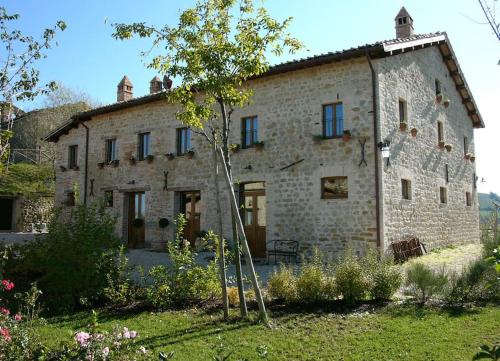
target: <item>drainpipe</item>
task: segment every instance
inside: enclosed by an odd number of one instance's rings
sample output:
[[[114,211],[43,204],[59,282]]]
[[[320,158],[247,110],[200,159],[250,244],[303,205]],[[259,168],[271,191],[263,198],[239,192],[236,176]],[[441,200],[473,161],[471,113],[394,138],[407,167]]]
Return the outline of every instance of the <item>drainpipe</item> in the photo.
[[[88,179],[88,161],[89,141],[89,130],[88,126],[86,126],[84,122],[81,122],[82,126],[84,127],[86,131],[85,150],[85,158],[84,179],[84,205],[87,205],[87,191],[88,185],[87,187]]]
[[[372,102],[373,106],[372,110],[373,114],[373,129],[374,143],[375,165],[375,184],[376,192],[375,196],[376,200],[376,228],[377,246],[381,252],[383,252],[381,238],[381,225],[380,202],[380,183],[379,158],[377,150],[378,146],[378,141],[379,137],[378,130],[378,102],[376,80],[376,75],[370,56],[368,49],[366,52],[366,56],[370,68],[372,80]]]

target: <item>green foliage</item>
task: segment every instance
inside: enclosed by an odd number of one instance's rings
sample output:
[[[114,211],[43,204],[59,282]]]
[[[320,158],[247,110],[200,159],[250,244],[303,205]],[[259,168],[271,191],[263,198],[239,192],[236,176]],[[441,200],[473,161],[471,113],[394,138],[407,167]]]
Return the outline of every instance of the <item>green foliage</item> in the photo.
[[[495,361],[500,360],[500,345],[494,345],[491,347],[487,345],[481,345],[480,349],[476,355],[472,358],[472,361],[479,360],[493,360]]]
[[[352,304],[364,298],[369,290],[369,281],[358,258],[353,253],[349,248],[340,260],[335,270],[335,279],[338,293],[341,294],[347,304]]]
[[[20,163],[18,164],[11,164],[8,169],[5,169],[0,176],[0,193],[9,194],[20,194],[29,197],[36,195],[36,193],[49,194],[54,194],[55,188],[55,184],[54,180],[55,176],[54,170],[51,165],[38,165],[32,164]]]
[[[327,281],[328,280],[322,260],[318,249],[314,249],[313,256],[310,260],[305,261],[297,278],[296,284],[297,300],[303,303],[316,303],[325,300],[329,295],[325,294],[325,286],[330,285]],[[331,290],[329,286],[327,290]]]
[[[56,212],[49,225],[49,233],[44,237],[18,248],[15,252],[17,256],[6,270],[12,279],[19,279],[21,283],[36,280],[43,293],[44,304],[50,312],[57,312],[70,311],[81,306],[89,306],[99,303],[103,298],[103,291],[108,285],[108,274],[117,274],[116,267],[116,261],[120,243],[115,234],[115,218],[107,213],[103,205],[99,204],[91,204],[86,207],[82,205],[77,205],[67,212]]]
[[[448,278],[443,269],[438,272],[419,262],[415,262],[408,267],[406,277],[406,293],[422,304],[428,301],[432,296],[442,293],[448,281]]]
[[[270,297],[278,300],[282,300],[288,303],[296,301],[297,296],[297,292],[296,277],[294,276],[293,269],[282,264],[279,269],[274,272],[269,279],[268,284],[268,292]]]
[[[167,266],[155,266],[150,270],[149,275],[152,281],[152,285],[147,289],[147,296],[152,305],[157,308],[164,309],[169,307],[196,303],[215,298],[220,295],[221,291],[217,268],[216,261],[212,261],[205,267],[195,264],[195,258],[196,254],[191,250],[189,243],[182,236],[186,221],[182,213],[176,220],[177,228],[177,232],[175,240],[168,243],[167,247],[171,263]]]
[[[151,36],[157,48],[165,49],[163,54],[154,55],[148,66],[172,78],[182,78],[182,84],[169,92],[168,97],[171,102],[181,104],[183,108],[177,114],[178,119],[189,126],[203,129],[203,122],[217,118],[214,108],[214,103],[224,107],[243,106],[248,103],[252,94],[251,90],[242,86],[243,82],[266,71],[270,67],[266,57],[267,51],[280,56],[287,48],[291,53],[302,47],[298,40],[290,36],[286,31],[291,21],[291,17],[281,22],[271,18],[264,7],[255,8],[251,0],[246,0],[241,3],[235,0],[199,0],[195,6],[182,12],[177,27],[165,26],[157,29],[142,22],[130,24],[113,24],[115,31],[113,36],[118,39],[129,39],[136,35],[142,38]],[[203,91],[204,97],[198,97],[199,90]]]
[[[461,274],[454,274],[450,276],[447,293],[446,294],[446,299],[450,304],[459,303],[481,299],[487,295],[486,284],[488,276],[488,270],[491,270],[491,266],[487,261],[480,259],[475,261],[466,267]]]
[[[370,290],[369,291],[371,298],[379,300],[390,300],[401,286],[402,282],[402,276],[399,267],[395,265],[392,260],[385,258],[379,259],[377,252],[370,251],[363,261],[364,268],[367,273],[368,281]]]

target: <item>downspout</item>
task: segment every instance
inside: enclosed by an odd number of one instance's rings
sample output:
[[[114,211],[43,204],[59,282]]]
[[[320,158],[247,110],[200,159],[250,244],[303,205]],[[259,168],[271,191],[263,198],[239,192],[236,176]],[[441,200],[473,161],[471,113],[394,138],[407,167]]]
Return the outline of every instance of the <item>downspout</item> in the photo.
[[[377,150],[378,146],[378,141],[379,137],[378,130],[378,102],[376,80],[376,75],[370,56],[368,49],[366,52],[366,56],[370,68],[372,80],[372,98],[373,126],[374,146],[375,164],[375,186],[376,194],[375,192],[376,204],[376,232],[377,246],[382,254],[383,250],[379,248],[381,248],[381,225],[380,202],[380,183],[379,158]]]
[[[84,202],[83,200],[84,205],[87,205],[87,191],[88,185],[87,187],[88,179],[88,161],[89,141],[89,130],[88,126],[85,125],[84,122],[81,122],[82,126],[84,127],[86,131],[85,150],[85,158],[84,179]]]

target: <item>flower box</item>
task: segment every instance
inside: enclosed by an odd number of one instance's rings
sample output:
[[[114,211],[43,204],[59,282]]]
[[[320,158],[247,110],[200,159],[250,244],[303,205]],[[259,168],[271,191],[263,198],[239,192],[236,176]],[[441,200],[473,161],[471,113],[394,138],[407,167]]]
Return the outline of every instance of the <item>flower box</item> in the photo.
[[[192,159],[194,156],[195,152],[193,150],[189,150],[186,154],[186,155],[188,159]]]
[[[406,131],[407,129],[407,125],[408,127],[407,123],[403,122],[400,122],[400,123],[399,127],[400,131]]]

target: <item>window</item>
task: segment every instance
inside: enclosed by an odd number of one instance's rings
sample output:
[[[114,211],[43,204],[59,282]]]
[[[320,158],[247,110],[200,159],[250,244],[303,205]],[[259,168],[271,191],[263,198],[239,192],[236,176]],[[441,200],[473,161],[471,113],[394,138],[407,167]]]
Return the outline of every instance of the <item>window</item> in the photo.
[[[406,179],[401,179],[402,191],[402,198],[406,200],[411,200],[411,181]]]
[[[116,139],[110,139],[106,140],[106,164],[118,159],[117,158]]]
[[[344,126],[343,122],[344,118],[343,111],[343,103],[335,103],[331,104],[323,105],[323,137],[328,138],[342,137],[343,135]]]
[[[466,192],[466,206],[470,207],[471,205],[472,207],[472,199],[471,192]]]
[[[258,119],[257,115],[252,117],[247,117],[242,119],[242,148],[247,148],[252,147],[255,143],[259,141],[258,132]]]
[[[177,154],[179,155],[183,155],[190,151],[191,149],[191,130],[188,128],[178,128],[177,131]]]
[[[78,146],[76,145],[71,145],[73,146],[69,146],[68,166],[69,169],[77,169],[78,165],[77,163],[78,153]]]
[[[321,199],[343,199],[348,198],[348,177],[326,177],[321,179]]]
[[[407,103],[405,100],[401,99],[399,101],[399,119],[400,123],[407,123]]]
[[[447,202],[447,191],[446,187],[441,187],[439,188],[440,192],[440,203],[442,204],[446,204]]]
[[[144,160],[150,153],[150,133],[142,133],[138,135],[138,160]]]
[[[473,173],[473,189],[477,189],[477,182],[478,178],[476,174],[477,173]]]
[[[106,207],[113,207],[113,191],[111,190],[109,190],[104,192],[104,200]]]
[[[441,94],[441,84],[439,80],[437,79],[435,79],[435,90],[436,96]]]
[[[66,193],[66,206],[75,206],[75,192],[71,191],[70,191]]]
[[[438,137],[438,141],[439,143],[444,142],[444,138],[443,123],[440,121],[437,122]]]
[[[449,168],[448,164],[445,164],[445,179],[446,183],[449,183]]]
[[[466,137],[464,137],[463,150],[464,148],[464,155],[467,155],[468,153],[468,138]]]

